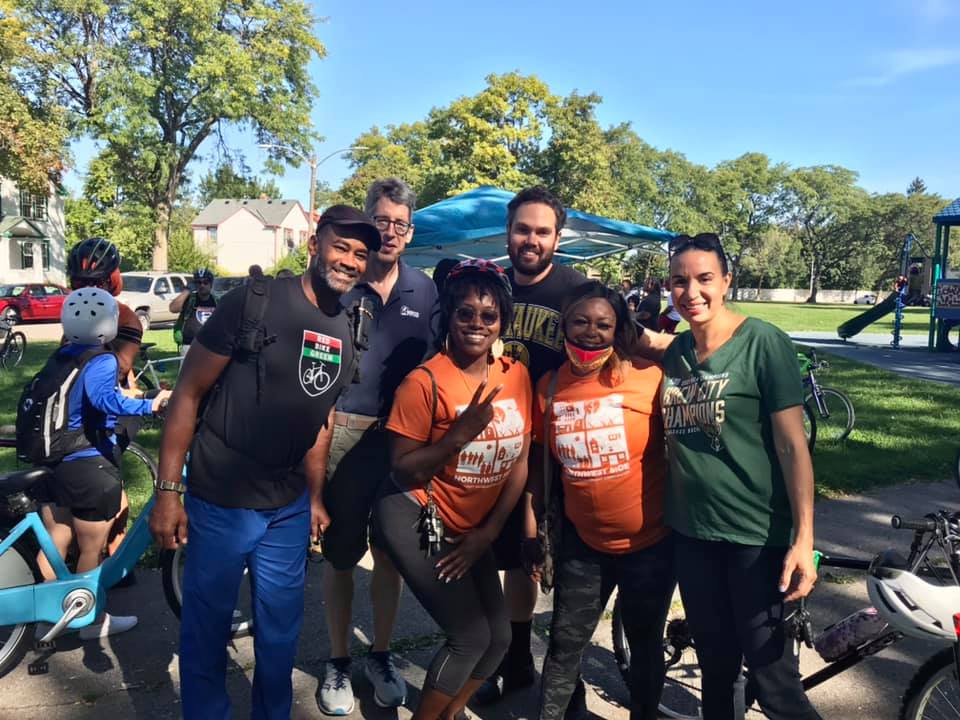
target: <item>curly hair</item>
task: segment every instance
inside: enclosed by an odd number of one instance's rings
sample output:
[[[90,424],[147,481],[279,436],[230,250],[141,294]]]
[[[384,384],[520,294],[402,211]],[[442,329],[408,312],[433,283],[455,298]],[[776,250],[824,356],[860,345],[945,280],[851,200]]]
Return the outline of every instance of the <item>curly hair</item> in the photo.
[[[469,294],[475,294],[481,298],[488,296],[494,300],[498,308],[500,317],[500,337],[508,330],[513,320],[513,297],[502,282],[492,275],[484,273],[470,273],[451,278],[447,278],[443,285],[440,300],[441,321],[439,342],[441,346],[446,340],[451,320],[456,310]]]

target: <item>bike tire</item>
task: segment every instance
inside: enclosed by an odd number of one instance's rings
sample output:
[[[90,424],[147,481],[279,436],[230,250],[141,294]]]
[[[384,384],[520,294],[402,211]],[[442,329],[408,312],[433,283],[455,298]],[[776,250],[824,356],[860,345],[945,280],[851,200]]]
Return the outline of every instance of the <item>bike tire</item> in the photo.
[[[953,467],[953,472],[956,483],[960,486],[960,450],[958,450],[954,460]]]
[[[855,412],[853,404],[849,397],[841,391],[831,387],[819,386],[827,416],[821,412],[812,392],[807,392],[804,399],[806,405],[817,411],[817,426],[819,438],[822,442],[838,443],[847,439],[854,428],[855,422]]]
[[[960,684],[956,674],[953,646],[940,651],[924,663],[910,681],[901,706],[899,716],[900,720],[934,720],[932,718],[957,717],[957,709],[960,705]],[[949,710],[953,715],[948,715],[944,710]]]
[[[661,714],[675,720],[700,720],[702,685],[700,670],[688,627],[682,611],[670,613],[664,630],[664,648],[665,674],[663,691],[658,709]],[[629,688],[629,679],[631,659],[630,650],[623,625],[619,597],[614,602],[612,625],[612,642],[616,661],[622,677]]]
[[[804,431],[807,438],[809,453],[813,454],[816,441],[818,428],[817,427],[816,413],[808,402],[804,402],[803,408]]]
[[[27,342],[26,338],[23,332],[16,331],[11,333],[6,342],[2,358],[2,364],[5,369],[11,369],[19,365],[25,353]]]
[[[0,677],[4,676],[17,667],[32,644],[35,636],[35,623],[22,623],[0,628]],[[0,589],[32,585],[43,581],[38,568],[29,558],[29,554],[16,544],[0,556]]]
[[[161,552],[160,561],[163,588],[166,601],[177,618],[181,619],[182,605],[182,587],[183,565],[186,558],[184,545],[172,550],[166,549]],[[254,634],[254,625],[251,613],[236,609],[231,624],[231,638],[239,638]]]

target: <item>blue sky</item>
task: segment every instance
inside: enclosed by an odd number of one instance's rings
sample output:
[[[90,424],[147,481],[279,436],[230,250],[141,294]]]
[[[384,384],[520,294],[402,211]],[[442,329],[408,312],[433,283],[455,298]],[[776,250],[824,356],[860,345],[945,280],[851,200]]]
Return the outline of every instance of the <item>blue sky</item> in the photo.
[[[596,92],[603,97],[598,119],[605,125],[629,121],[640,136],[657,148],[681,151],[692,161],[709,165],[755,150],[795,166],[834,163],[860,172],[860,185],[872,192],[903,191],[914,176],[922,176],[930,190],[953,199],[960,194],[960,0],[809,0],[804,3],[566,0],[544,3],[492,0],[481,3],[435,2],[386,3],[379,0],[314,2],[316,15],[327,18],[315,28],[329,54],[310,66],[320,94],[313,115],[315,129],[326,138],[317,148],[318,157],[351,144],[365,129],[421,119],[432,108],[481,90],[486,74],[514,71],[540,76],[556,94]],[[306,201],[309,171],[304,165],[275,179],[284,196]],[[321,165],[319,176],[336,187],[350,170],[338,157]],[[252,168],[259,170],[264,154],[249,136],[233,136]],[[78,189],[89,152],[80,147],[68,185]]]

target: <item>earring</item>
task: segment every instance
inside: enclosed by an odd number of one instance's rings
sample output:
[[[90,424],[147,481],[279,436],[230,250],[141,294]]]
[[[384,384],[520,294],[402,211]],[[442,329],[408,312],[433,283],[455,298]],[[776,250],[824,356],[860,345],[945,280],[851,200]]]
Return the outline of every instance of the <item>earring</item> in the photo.
[[[497,338],[493,344],[490,349],[490,357],[491,361],[496,360],[502,357],[504,353],[504,344],[502,338]]]

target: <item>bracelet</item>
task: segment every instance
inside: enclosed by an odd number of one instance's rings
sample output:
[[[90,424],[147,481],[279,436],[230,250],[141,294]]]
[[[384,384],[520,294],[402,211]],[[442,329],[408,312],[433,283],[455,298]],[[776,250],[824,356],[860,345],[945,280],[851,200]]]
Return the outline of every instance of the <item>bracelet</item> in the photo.
[[[181,495],[185,492],[186,488],[185,484],[178,482],[174,482],[159,480],[155,484],[155,490],[160,491],[169,491],[176,492]]]

